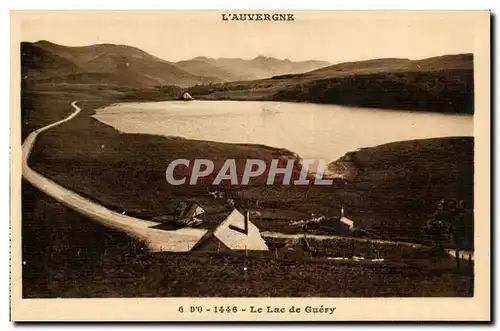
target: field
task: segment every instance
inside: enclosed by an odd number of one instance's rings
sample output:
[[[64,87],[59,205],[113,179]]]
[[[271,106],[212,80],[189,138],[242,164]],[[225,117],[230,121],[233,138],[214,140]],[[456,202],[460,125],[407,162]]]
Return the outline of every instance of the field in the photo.
[[[347,216],[355,220],[358,227],[369,230],[381,238],[421,242],[426,239],[422,233],[422,227],[435,209],[440,198],[465,200],[468,207],[473,207],[473,139],[468,137],[446,138],[399,142],[363,149],[355,153],[348,152],[340,161],[349,163],[357,169],[357,176],[351,181],[336,180],[332,186],[264,186],[260,183],[243,187],[213,187],[206,185],[173,187],[166,182],[164,172],[170,161],[177,158],[204,158],[213,160],[220,166],[227,157],[244,161],[249,158],[268,160],[279,156],[294,157],[291,151],[256,145],[246,145],[176,139],[142,134],[122,134],[90,117],[95,108],[130,98],[130,94],[102,91],[96,94],[67,91],[54,92],[29,92],[23,94],[24,102],[31,110],[25,117],[24,133],[63,117],[71,112],[69,101],[81,99],[82,113],[71,121],[41,134],[29,161],[33,168],[57,182],[114,210],[148,219],[165,215],[172,215],[179,201],[194,202],[217,209],[225,202],[221,200],[214,200],[208,191],[216,189],[223,190],[228,198],[234,198],[240,207],[270,212],[271,216],[256,218],[256,223],[262,231],[294,231],[287,221],[281,221],[279,215],[293,212],[295,219],[305,219],[312,215],[338,216],[342,205],[348,211]]]
[[[473,296],[472,268],[453,269],[453,259],[443,260],[433,264],[426,260],[404,260],[387,263],[367,263],[327,262],[318,258],[290,261],[282,257],[277,260],[272,256],[259,257],[247,256],[243,253],[220,254],[205,252],[186,254],[151,254],[144,250],[144,246],[119,233],[109,230],[67,209],[48,197],[38,192],[27,183],[23,183],[23,298],[33,298],[142,297],[181,296],[233,297],[240,296],[254,297],[259,296],[363,297],[380,296]]]
[[[257,258],[236,253],[227,255],[204,252],[189,254],[149,254],[141,243],[135,242],[122,234],[105,228],[69,210],[23,182],[23,297],[100,297],[164,296],[473,296],[473,269],[469,266],[456,271],[453,259],[415,251],[400,251],[366,245],[356,246],[347,241],[322,243],[312,247],[318,252],[388,258],[384,263],[329,261],[317,254],[295,261],[269,256]],[[114,210],[149,219],[164,215],[172,215],[178,201],[197,202],[215,211],[223,207],[224,201],[215,200],[207,193],[210,187],[181,188],[175,189],[165,183],[164,169],[169,160],[176,158],[204,157],[218,160],[231,156],[236,158],[290,156],[292,152],[258,145],[227,144],[133,134],[122,134],[90,117],[95,109],[114,102],[147,99],[150,92],[134,90],[117,90],[109,86],[94,93],[83,87],[61,88],[57,91],[23,91],[23,137],[32,130],[67,116],[72,111],[68,103],[79,99],[83,110],[78,117],[41,135],[29,162],[34,169],[62,184]],[[332,187],[266,187],[255,185],[249,187],[221,188],[242,207],[262,211],[253,220],[262,231],[296,232],[290,221],[310,217],[311,213],[336,216],[343,205],[362,230],[358,235],[376,238],[432,243],[422,235],[422,227],[440,197],[464,199],[472,204],[472,172],[473,138],[459,137],[451,139],[437,139],[389,144],[346,154],[341,161],[352,163],[358,174],[353,181],[336,181]],[[215,219],[208,226],[215,226],[219,220]],[[174,98],[165,93],[163,99]]]

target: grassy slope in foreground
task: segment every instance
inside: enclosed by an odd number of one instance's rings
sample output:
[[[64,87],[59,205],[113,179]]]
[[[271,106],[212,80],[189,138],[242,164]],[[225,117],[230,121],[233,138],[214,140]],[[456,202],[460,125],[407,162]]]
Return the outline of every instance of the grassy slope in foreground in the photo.
[[[380,108],[427,111],[447,113],[463,113],[472,114],[474,110],[473,54],[458,54],[413,61],[405,59],[381,59],[366,61],[343,63],[302,74],[292,74],[273,77],[268,79],[196,86],[187,89],[195,98],[206,99],[259,100],[309,102]]]
[[[279,260],[247,258],[241,255],[171,254],[149,254],[144,251],[144,246],[120,233],[113,231],[93,222],[70,210],[23,182],[23,273],[23,298],[34,298],[141,297],[176,297],[180,296],[231,297],[245,296],[280,297],[316,297],[431,296],[440,297],[473,295],[473,279],[468,269],[457,270],[427,263],[423,266],[412,262],[367,264],[337,263],[317,263],[313,261],[298,261],[294,263]]]
[[[104,228],[67,209],[26,184],[23,188],[23,261],[23,296],[28,297],[100,297],[165,296],[457,296],[473,296],[472,279],[467,271],[442,270],[418,265],[386,265],[319,264],[303,261],[292,264],[273,261],[248,260],[236,258],[177,255],[148,255],[141,250],[142,246],[119,233]],[[94,199],[116,210],[124,210],[147,217],[170,212],[177,201],[191,199],[213,202],[202,192],[174,192],[164,184],[163,170],[168,152],[174,151],[177,157],[201,153],[226,153],[227,149],[244,157],[248,153],[271,152],[261,146],[256,149],[228,144],[209,144],[187,140],[181,142],[157,136],[123,134],[89,117],[96,107],[119,101],[126,95],[106,90],[87,92],[60,92],[26,93],[23,101],[31,106],[30,127],[36,128],[52,122],[43,113],[47,110],[64,118],[70,111],[69,102],[76,99],[88,101],[80,103],[84,110],[76,122],[68,122],[64,128],[42,135],[36,147],[37,156],[29,161],[34,168],[65,186],[87,194]],[[272,188],[252,187],[233,193],[241,197],[240,202],[250,206],[264,196],[268,208],[276,208],[276,215],[294,209],[306,215],[311,212],[337,214],[340,205],[345,205],[351,217],[368,226],[384,225],[386,229],[405,234],[418,233],[421,215],[404,216],[406,209],[416,204],[422,207],[422,201],[413,199],[411,194],[421,192],[421,187],[411,184],[426,172],[387,183],[381,193],[387,194],[378,202],[382,206],[394,202],[391,193],[400,195],[401,183],[406,183],[408,192],[402,197],[406,202],[400,210],[375,209],[373,213],[366,209],[366,197],[377,196],[380,182],[365,190],[359,188],[363,181],[322,188]],[[472,154],[470,143],[449,145],[448,139],[436,139],[432,145],[426,141],[406,142],[406,144],[429,145],[430,151],[426,155],[434,155],[435,161],[429,163],[429,169],[437,175],[432,189],[423,195],[430,202],[434,196],[456,196],[470,193],[467,186],[448,187],[441,174],[450,172],[460,174],[471,169],[462,158]],[[403,168],[411,164],[418,169],[418,152],[412,156],[412,148],[403,148],[396,158],[401,160],[399,166]],[[286,231],[286,223],[271,219],[256,220],[261,228]],[[398,142],[389,149],[383,146],[363,151],[370,155],[377,155],[376,149],[385,150],[388,158],[397,148]],[[239,266],[248,266],[248,277],[244,278]],[[368,162],[358,162],[357,166],[366,167]],[[444,150],[449,150],[444,158],[439,155]],[[455,154],[452,165],[447,161]],[[423,215],[429,211],[430,207],[422,210]],[[406,221],[404,229],[400,225],[402,220]]]

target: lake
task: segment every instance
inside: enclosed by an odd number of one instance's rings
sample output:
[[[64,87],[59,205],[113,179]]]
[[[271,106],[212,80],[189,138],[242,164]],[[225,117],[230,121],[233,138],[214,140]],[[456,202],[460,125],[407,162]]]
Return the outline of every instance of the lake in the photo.
[[[116,104],[96,111],[95,118],[125,133],[139,133],[169,136],[177,136],[193,139],[235,143],[253,143],[288,149],[297,153],[301,158],[323,159],[329,162],[343,156],[346,152],[358,149],[396,141],[451,136],[473,136],[473,115],[457,115],[391,110],[387,110],[301,103],[244,101],[169,101],[167,102],[127,103]]]

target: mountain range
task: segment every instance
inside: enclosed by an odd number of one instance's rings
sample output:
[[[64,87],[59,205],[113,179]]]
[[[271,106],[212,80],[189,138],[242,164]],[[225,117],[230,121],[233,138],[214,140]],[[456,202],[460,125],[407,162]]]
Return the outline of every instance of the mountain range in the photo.
[[[207,76],[214,76],[218,77],[223,81],[232,81],[251,80],[267,78],[278,75],[308,72],[314,70],[331,65],[329,62],[312,60],[295,62],[287,59],[282,60],[271,57],[259,56],[253,59],[247,60],[236,58],[220,58],[216,59],[204,57],[197,57],[190,60],[177,62],[176,65],[181,68],[196,75]]]
[[[261,56],[252,59],[196,57],[190,60],[175,62],[166,61],[131,46],[107,44],[73,47],[59,45],[46,41],[21,43],[21,68],[23,89],[68,89],[105,90],[111,93],[124,93],[123,100],[163,100],[177,97],[186,90],[197,99],[238,100],[261,100],[324,103],[365,107],[445,112],[474,113],[474,85],[473,54],[446,55],[418,60],[399,58],[387,58],[341,63],[332,65],[323,61],[307,61],[297,62]]]
[[[23,77],[39,84],[47,83],[52,84],[98,84],[143,87],[174,85],[185,87],[201,84],[218,83],[230,81],[258,79],[289,73],[301,73],[327,66],[329,62],[319,61],[310,61],[296,62],[261,56],[251,60],[247,60],[236,58],[227,58],[213,59],[205,57],[197,57],[190,60],[175,62],[171,62],[161,59],[134,47],[124,45],[108,44],[100,44],[76,47],[63,46],[46,41],[39,41],[34,43],[28,42],[21,43],[21,60]]]

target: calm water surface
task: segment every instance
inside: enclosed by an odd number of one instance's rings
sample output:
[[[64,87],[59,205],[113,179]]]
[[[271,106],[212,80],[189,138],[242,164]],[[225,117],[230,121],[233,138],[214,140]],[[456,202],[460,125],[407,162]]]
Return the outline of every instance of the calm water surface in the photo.
[[[274,102],[226,101],[169,101],[167,102],[133,103],[117,104],[98,110],[94,117],[122,132],[152,134],[168,136],[180,136],[191,139],[207,140],[234,143],[254,143],[289,149],[303,158],[324,159],[329,162],[338,158],[349,151],[395,141],[448,136],[473,136],[473,117],[469,115],[454,115],[347,107],[332,105]]]

